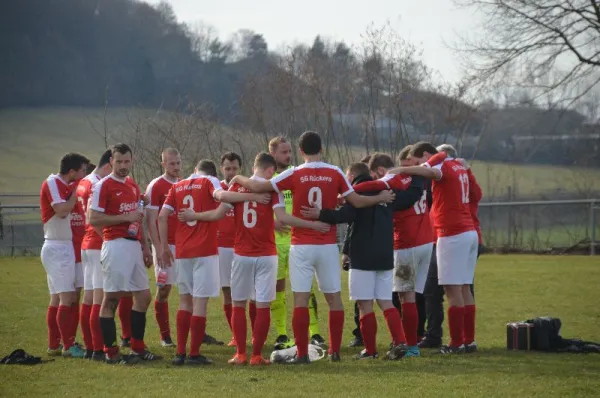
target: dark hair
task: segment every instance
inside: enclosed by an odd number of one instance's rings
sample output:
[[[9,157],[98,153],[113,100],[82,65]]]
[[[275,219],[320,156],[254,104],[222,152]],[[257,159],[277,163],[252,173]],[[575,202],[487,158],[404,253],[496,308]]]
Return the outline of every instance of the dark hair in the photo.
[[[431,154],[435,154],[438,153],[437,149],[431,143],[422,141],[413,145],[411,151],[410,149],[410,154],[411,158],[413,156],[419,158],[423,157],[424,153],[427,152]]]
[[[302,151],[305,155],[316,155],[320,153],[322,149],[321,139],[318,133],[311,131],[307,131],[302,134],[299,139],[299,146]]]
[[[211,160],[205,159],[199,161],[196,167],[197,170],[202,172],[208,175],[215,177],[217,176],[217,171],[215,163]]]
[[[96,167],[97,166],[92,163],[87,164],[86,175],[92,173],[95,169]]]
[[[119,153],[124,155],[128,153],[132,154],[132,150],[131,149],[127,144],[122,143],[118,143],[111,147],[111,154],[113,157],[115,153]]]
[[[356,177],[361,176],[366,176],[370,175],[370,172],[368,167],[366,163],[361,162],[357,162],[350,165],[347,170]]]
[[[367,155],[361,159],[360,162],[363,163],[368,164],[371,158],[371,155]]]
[[[394,163],[391,157],[384,153],[374,153],[371,157],[368,168],[373,171],[377,170],[380,166],[386,169],[394,168]]]
[[[257,155],[254,162],[254,167],[257,168],[265,169],[269,167],[276,167],[276,162],[273,156],[268,153],[264,152],[262,152],[258,154]]]
[[[112,147],[111,147],[105,151],[101,156],[98,165],[98,167],[102,167],[109,163],[113,153],[112,151],[113,151]]]
[[[71,170],[79,171],[84,165],[91,163],[86,157],[78,153],[68,153],[62,157],[60,163],[60,174],[67,174]]]
[[[413,147],[413,145],[407,145],[399,152],[398,159],[401,160],[407,160],[410,154],[410,152]]]
[[[224,161],[227,160],[231,162],[235,161],[237,160],[240,167],[242,166],[242,160],[241,156],[234,152],[226,152],[221,156],[220,160],[220,164],[223,165]]]

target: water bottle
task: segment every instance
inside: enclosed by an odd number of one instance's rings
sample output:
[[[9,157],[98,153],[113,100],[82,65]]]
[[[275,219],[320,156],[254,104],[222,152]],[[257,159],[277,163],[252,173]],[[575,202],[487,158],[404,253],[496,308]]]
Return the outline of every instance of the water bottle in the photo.
[[[166,284],[168,275],[166,270],[160,267],[157,275],[156,278],[156,285],[159,287],[164,287]]]
[[[128,228],[128,235],[132,237],[136,237],[138,234],[140,226],[140,221],[136,221],[131,223],[130,224]],[[136,211],[140,213],[143,213],[144,207],[144,201],[140,200],[137,207]]]

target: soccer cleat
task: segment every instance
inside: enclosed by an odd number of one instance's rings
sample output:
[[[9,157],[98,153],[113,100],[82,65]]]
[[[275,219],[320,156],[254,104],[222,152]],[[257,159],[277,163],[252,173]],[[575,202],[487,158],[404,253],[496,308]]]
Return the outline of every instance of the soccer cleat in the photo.
[[[170,336],[167,335],[164,339],[161,340],[161,346],[164,347],[175,347],[175,345]]]
[[[93,356],[94,351],[92,350],[87,350],[86,348],[85,353],[83,358],[86,359],[87,359],[91,360]]]
[[[281,350],[293,347],[294,343],[289,339],[287,335],[282,335],[278,336],[275,342],[274,349],[275,350]]]
[[[407,351],[407,347],[406,344],[398,344],[391,348],[386,354],[386,359],[391,360],[398,360],[404,357]]]
[[[48,348],[47,350],[47,354],[50,356],[58,356],[62,355],[63,347],[63,346],[59,344],[59,346],[55,348]]]
[[[321,335],[317,334],[314,334],[311,338],[309,343],[320,347],[321,348],[326,349],[327,347],[327,345],[324,339]]]
[[[163,357],[159,355],[157,355],[146,349],[144,351],[140,353],[132,352],[131,356],[132,355],[135,355],[139,357],[140,360],[147,361],[152,361],[159,360],[163,359]]]
[[[228,359],[228,364],[235,365],[245,365],[248,363],[246,354],[235,354],[234,357],[229,360]]]
[[[418,346],[408,346],[405,354],[404,357],[420,357],[420,350]]]
[[[172,361],[172,364],[176,366],[180,366],[185,364],[186,355],[184,354],[177,354]]]
[[[220,341],[213,337],[208,334],[205,334],[203,339],[203,343],[209,345],[214,345],[223,346],[225,342],[221,341]]]
[[[441,345],[441,341],[435,340],[430,339],[432,338],[425,337],[417,344],[419,348],[430,349],[434,349],[441,348],[442,344]]]
[[[337,352],[331,352],[333,353],[329,354],[329,361],[332,362],[341,362],[341,358],[339,353]]]
[[[92,355],[92,361],[104,361],[105,359],[105,355],[103,351],[94,351]]]
[[[465,346],[463,345],[456,347],[455,346],[443,345],[440,350],[441,355],[442,354],[461,354],[465,353]]]
[[[306,355],[302,357],[295,356],[286,361],[285,364],[292,365],[304,365],[309,364],[311,363],[310,359],[308,355]]]
[[[192,365],[209,365],[213,363],[214,362],[207,358],[202,355],[199,355],[195,356],[188,356],[187,360],[187,364]]]
[[[107,364],[122,365],[133,365],[137,364],[142,360],[136,354],[122,355],[117,354],[113,356],[106,354],[105,361]]]
[[[465,345],[465,352],[468,353],[474,353],[478,351],[478,347],[476,342],[474,341],[470,343]]]
[[[121,338],[120,348],[121,347],[130,347],[130,338]]]
[[[66,358],[83,358],[85,355],[85,351],[78,346],[73,345],[67,350],[63,350],[62,352],[62,356]]]
[[[366,349],[363,349],[360,353],[355,356],[356,361],[357,360],[372,359],[377,359],[379,356],[377,352],[371,355],[367,353]]]
[[[236,345],[235,337],[234,339],[233,337],[227,345],[229,347],[236,347],[237,343]]]
[[[253,366],[270,365],[271,363],[270,361],[264,358],[260,355],[252,355],[250,361],[250,365]]]
[[[364,347],[364,342],[362,338],[360,337],[356,337],[350,342],[349,347]]]

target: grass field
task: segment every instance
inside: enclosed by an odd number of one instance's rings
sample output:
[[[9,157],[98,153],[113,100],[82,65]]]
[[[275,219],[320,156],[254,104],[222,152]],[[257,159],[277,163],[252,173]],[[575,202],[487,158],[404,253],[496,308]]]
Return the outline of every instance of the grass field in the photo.
[[[4,145],[0,165],[4,171],[0,176],[0,192],[12,192],[33,193],[38,192],[42,180],[57,169],[59,160],[66,148],[86,154],[95,162],[104,147],[103,137],[104,127],[103,109],[95,108],[21,108],[0,110],[0,137]],[[600,170],[546,166],[527,166],[502,163],[491,163],[476,161],[473,165],[473,169],[488,199],[506,200],[509,186],[518,196],[541,195],[555,195],[559,193],[581,193],[600,190]],[[107,113],[106,120],[110,144],[123,138],[123,133],[132,130],[130,119],[141,113],[147,116],[155,113],[151,111],[131,110],[120,108],[110,108]]]
[[[54,362],[32,367],[5,366],[0,372],[0,396],[193,396],[335,396],[355,397],[376,396],[528,396],[595,396],[600,389],[600,354],[583,355],[507,352],[505,323],[543,315],[559,316],[563,322],[562,336],[600,341],[600,311],[597,306],[600,271],[597,260],[586,257],[500,256],[487,255],[481,257],[476,278],[476,292],[478,303],[477,340],[481,348],[479,353],[467,356],[441,357],[433,352],[425,351],[422,358],[389,363],[381,360],[370,362],[356,362],[350,358],[356,349],[343,348],[341,364],[331,364],[323,360],[304,367],[232,368],[225,363],[233,352],[232,348],[208,346],[203,348],[203,353],[217,362],[212,367],[196,368],[174,368],[167,361],[130,368],[116,367],[80,360],[59,358]],[[0,258],[0,269],[2,273],[2,299],[0,303],[0,352],[7,354],[20,347],[33,354],[45,355],[46,338],[45,313],[47,302],[45,275],[37,258]],[[208,332],[222,339],[230,337],[222,312],[220,302],[215,299],[209,307]],[[158,347],[155,321],[151,311],[148,315],[147,342],[153,350],[171,357],[171,351]],[[388,332],[378,311],[379,333],[377,342],[381,353],[389,342]],[[351,304],[346,302],[346,324],[344,344],[350,339],[353,326]],[[327,334],[325,303],[320,295],[321,327],[323,334]],[[173,326],[177,302],[175,298],[171,301],[171,322]],[[275,337],[271,330],[269,342]],[[347,301],[347,291],[342,295]]]

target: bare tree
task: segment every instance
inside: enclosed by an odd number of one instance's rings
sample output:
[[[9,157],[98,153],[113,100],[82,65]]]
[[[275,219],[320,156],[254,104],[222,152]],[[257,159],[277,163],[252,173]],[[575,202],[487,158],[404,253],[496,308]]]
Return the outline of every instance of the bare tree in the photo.
[[[546,97],[546,101],[554,105],[570,106],[598,87],[600,80],[600,4],[595,0],[454,0],[459,5],[476,9],[483,18],[480,29],[475,38],[463,37],[457,49],[464,52],[467,70],[471,70],[476,78],[488,84],[500,83],[523,87],[533,90],[535,99]]]

